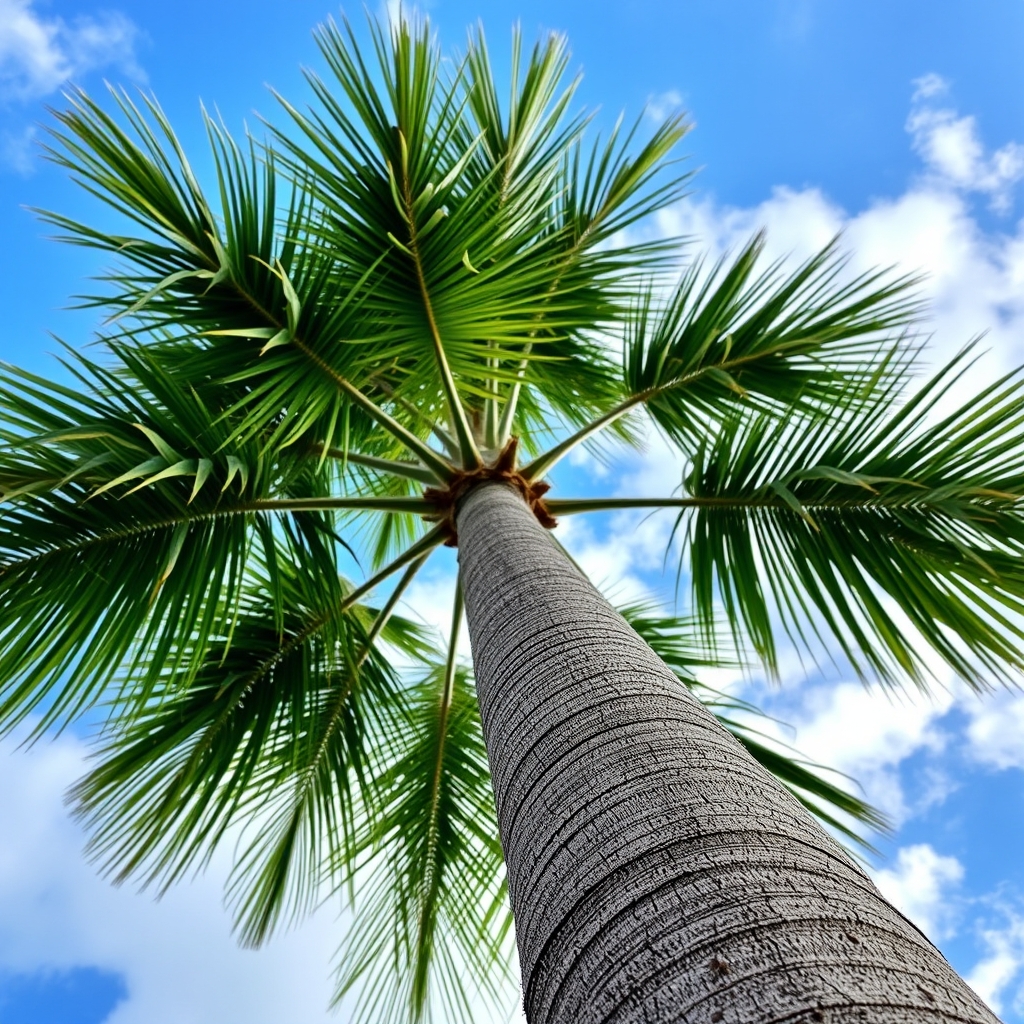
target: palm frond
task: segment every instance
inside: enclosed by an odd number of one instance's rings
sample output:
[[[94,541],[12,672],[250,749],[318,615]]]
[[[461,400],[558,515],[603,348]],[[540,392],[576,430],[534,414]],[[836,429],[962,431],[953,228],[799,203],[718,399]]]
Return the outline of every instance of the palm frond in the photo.
[[[358,986],[355,1020],[382,1022],[431,1020],[437,1012],[444,1021],[474,1020],[473,997],[504,1011],[510,998],[508,937],[511,927],[502,856],[479,714],[469,673],[449,660],[448,666],[438,665],[407,693],[408,713],[397,724],[386,769],[381,778],[378,811],[365,838],[366,866],[355,888],[354,920],[339,955],[339,999]]]
[[[136,877],[165,889],[189,870],[204,865],[226,835],[257,834],[239,853],[232,891],[247,942],[260,942],[282,915],[293,917],[311,909],[323,881],[323,864],[354,857],[358,783],[366,778],[367,738],[397,698],[397,680],[388,654],[376,640],[422,657],[425,645],[416,626],[353,602],[353,588],[334,572],[322,573],[315,557],[300,558],[295,535],[276,568],[273,585],[268,571],[251,575],[231,632],[206,645],[200,665],[189,677],[163,666],[146,703],[124,709],[114,696],[114,710],[122,712],[108,728],[94,768],[71,790],[76,812],[91,828],[89,850],[118,881]],[[280,595],[278,608],[267,597],[272,591]]]
[[[827,405],[840,396],[848,401],[853,380],[869,384],[874,375],[884,370],[884,355],[921,314],[923,306],[912,290],[917,280],[876,271],[849,278],[835,241],[786,275],[780,262],[758,269],[765,238],[759,233],[730,264],[723,258],[707,273],[699,260],[691,265],[662,309],[649,291],[630,323],[624,354],[627,387],[666,434],[690,453],[703,434],[713,432],[731,407],[756,405],[781,411],[794,403]]]
[[[308,189],[295,179],[280,185],[273,153],[258,154],[251,140],[245,151],[207,117],[220,203],[213,204],[201,190],[168,121],[154,101],[146,99],[144,113],[124,94],[113,93],[124,127],[85,94],[75,94],[71,110],[57,115],[63,130],[54,130],[50,158],[69,169],[90,192],[145,229],[135,237],[110,234],[56,214],[42,216],[63,231],[65,240],[115,253],[123,265],[105,278],[110,292],[86,297],[85,304],[107,309],[120,330],[112,339],[145,339],[161,351],[162,362],[200,390],[215,388],[217,402],[231,407],[237,436],[280,448],[297,442],[362,447],[367,455],[395,456],[397,444],[411,451],[444,480],[451,468],[421,440],[422,425],[401,423],[404,414],[380,401],[379,385],[395,374],[406,355],[373,327],[364,314],[365,292],[379,265],[378,254],[355,265],[340,263],[309,235],[318,215]],[[276,196],[283,190],[290,196],[286,206]]]
[[[577,136],[583,122],[565,118],[571,89],[558,90],[566,59],[557,39],[537,48],[517,77],[508,111],[498,104],[482,35],[471,38],[467,56],[445,77],[427,27],[401,24],[389,39],[372,28],[377,60],[372,68],[361,60],[351,27],[328,25],[319,36],[321,48],[346,102],[339,101],[320,78],[309,77],[319,105],[308,113],[287,107],[301,139],[278,134],[287,164],[300,181],[315,180],[324,212],[321,237],[338,259],[363,265],[379,258],[382,272],[367,303],[402,351],[420,355],[416,371],[398,393],[454,402],[441,355],[475,432],[485,436],[486,402],[506,403],[520,375],[543,392],[546,405],[578,423],[589,409],[605,408],[619,393],[609,359],[590,336],[623,303],[612,270],[649,265],[648,246],[609,248],[605,233],[675,197],[677,186],[652,184],[663,157],[683,132],[673,121],[630,157],[631,138],[618,140],[584,167],[561,159],[568,141]],[[560,198],[575,181],[577,202],[570,212]],[[540,412],[536,403],[523,407],[522,429]]]
[[[159,398],[80,358],[68,366],[89,390],[82,393],[12,369],[0,373],[0,489],[3,495],[0,517],[0,667],[4,729],[9,728],[34,709],[42,710],[37,732],[82,713],[99,699],[111,674],[134,664],[140,699],[145,700],[163,662],[186,675],[197,666],[175,638],[186,635],[200,651],[206,638],[229,631],[242,579],[253,556],[268,543],[273,515],[253,508],[278,483],[279,471],[252,446],[222,447],[224,432],[194,394],[172,387],[163,388]],[[168,383],[156,375],[153,385]]]
[[[909,677],[923,685],[929,674],[928,648],[977,690],[1014,678],[1024,666],[1021,643],[1024,638],[1024,445],[1024,395],[1019,378],[1008,378],[987,387],[967,405],[940,413],[939,402],[950,400],[967,358],[963,354],[928,381],[901,407],[892,386],[878,385],[867,400],[860,388],[830,416],[814,420],[747,414],[726,419],[717,438],[699,453],[685,485],[696,507],[685,512],[695,610],[710,618],[720,597],[729,618],[769,665],[774,664],[776,620],[799,647],[813,650],[833,640],[859,675],[896,684]]]

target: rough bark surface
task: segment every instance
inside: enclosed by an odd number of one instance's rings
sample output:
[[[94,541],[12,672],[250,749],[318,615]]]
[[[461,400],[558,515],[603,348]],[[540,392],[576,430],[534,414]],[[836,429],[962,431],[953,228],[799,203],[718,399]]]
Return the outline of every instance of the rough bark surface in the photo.
[[[502,484],[487,483],[472,490],[458,509],[459,559],[484,727],[515,918],[527,1017],[531,1024],[664,1024],[681,1021],[712,1024],[993,1022],[997,1020],[925,937],[882,898],[871,881],[689,693],[561,552],[531,514],[520,495]]]

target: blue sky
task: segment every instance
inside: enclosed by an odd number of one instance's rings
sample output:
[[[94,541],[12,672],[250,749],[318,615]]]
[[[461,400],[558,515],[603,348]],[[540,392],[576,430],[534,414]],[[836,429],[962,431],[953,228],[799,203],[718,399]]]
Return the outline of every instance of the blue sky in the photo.
[[[567,33],[584,80],[580,96],[609,125],[618,113],[683,107],[696,123],[685,149],[697,174],[694,195],[644,230],[692,235],[703,249],[720,253],[767,225],[773,253],[806,253],[842,229],[856,267],[890,263],[927,272],[936,360],[985,330],[989,354],[975,373],[978,381],[1024,363],[1024,4],[1021,0],[828,0],[624,0],[596,11],[593,3],[438,0],[424,5],[448,46],[461,44],[466,26],[483,16],[496,66],[502,67],[510,24],[519,19],[528,39],[551,28]],[[222,857],[201,878],[172,890],[160,903],[99,880],[80,854],[84,838],[62,805],[63,790],[81,773],[86,741],[72,733],[26,752],[0,745],[0,1020],[4,1024],[242,1024],[327,1021],[330,960],[343,924],[330,909],[258,953],[236,949],[221,905]],[[0,0],[0,297],[7,321],[0,357],[45,373],[52,367],[50,330],[77,346],[89,341],[92,317],[60,309],[100,267],[89,254],[53,245],[23,205],[97,214],[36,151],[47,104],[60,105],[59,88],[68,78],[97,93],[104,78],[153,89],[192,151],[200,152],[199,99],[218,108],[233,129],[275,110],[268,83],[292,99],[305,96],[299,66],[319,64],[309,30],[335,9],[310,0],[170,4]],[[778,733],[812,758],[850,773],[898,824],[872,868],[882,889],[919,923],[1008,1022],[1024,1022],[1024,697],[1011,692],[976,701],[950,680],[933,700],[893,700],[842,677],[807,673],[793,657],[776,692],[748,680],[745,693],[766,704],[792,728]],[[621,595],[669,596],[672,579],[660,576],[669,522],[622,516],[566,524],[563,537],[593,578]],[[662,491],[678,466],[654,438],[645,456],[604,469],[578,459],[559,479],[567,491],[606,471],[601,487],[630,495]],[[409,597],[428,620],[452,583],[451,563],[443,563]]]

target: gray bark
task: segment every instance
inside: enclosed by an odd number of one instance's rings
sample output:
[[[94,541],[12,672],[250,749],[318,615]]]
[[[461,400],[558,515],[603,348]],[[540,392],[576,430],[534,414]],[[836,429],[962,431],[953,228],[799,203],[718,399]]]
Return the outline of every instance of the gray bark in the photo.
[[[490,482],[472,489],[458,511],[459,557],[481,709],[516,926],[527,1018],[533,1024],[611,1024],[839,1022],[992,1022],[997,1020],[924,935],[883,899],[871,881],[786,791],[742,750],[558,549],[514,489]]]

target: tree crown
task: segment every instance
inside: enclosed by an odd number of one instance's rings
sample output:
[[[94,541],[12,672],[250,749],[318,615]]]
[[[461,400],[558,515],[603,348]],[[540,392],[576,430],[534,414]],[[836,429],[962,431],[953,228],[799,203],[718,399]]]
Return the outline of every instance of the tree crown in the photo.
[[[849,819],[880,826],[879,815],[819,772],[758,738],[749,707],[701,688],[693,674],[733,641],[773,670],[780,635],[815,653],[834,646],[865,679],[926,684],[933,654],[979,689],[1022,668],[1024,397],[1016,375],[948,412],[967,354],[909,392],[919,305],[908,277],[849,274],[835,244],[794,268],[762,262],[762,237],[711,267],[693,259],[679,273],[678,240],[646,238],[635,225],[682,195],[689,181],[673,157],[687,126],[678,116],[647,132],[643,120],[592,139],[589,118],[575,112],[565,41],[552,36],[526,54],[514,35],[511,91],[502,103],[481,31],[445,61],[425,24],[371,25],[365,51],[348,25],[327,24],[316,36],[333,81],[308,74],[317,105],[302,112],[281,99],[287,126],[241,143],[204,113],[216,174],[205,191],[156,101],[113,91],[113,112],[78,92],[53,129],[49,156],[120,217],[122,234],[44,212],[65,240],[113,255],[118,264],[83,302],[105,312],[105,363],[68,353],[73,388],[3,369],[0,548],[0,719],[8,729],[31,715],[36,735],[100,705],[108,711],[100,760],[73,795],[94,830],[93,851],[113,872],[166,885],[203,861],[224,837],[243,837],[231,890],[243,941],[261,943],[278,921],[308,910],[328,890],[360,883],[359,922],[343,952],[339,992],[366,981],[361,1009],[367,1020],[423,1015],[434,997],[468,1015],[466,967],[486,995],[500,992],[509,920],[486,761],[469,674],[454,655],[462,604],[457,595],[447,651],[438,657],[420,627],[395,612],[402,595],[437,545],[455,540],[453,513],[464,490],[488,478],[512,482],[549,526],[558,516],[628,507],[676,509],[675,554],[691,579],[692,617],[679,621],[640,607],[623,611],[640,634],[813,813],[852,837]],[[546,497],[546,476],[577,444],[636,443],[645,418],[677,448],[686,467],[680,489],[657,499]],[[345,577],[359,557],[369,565],[358,585]]]

